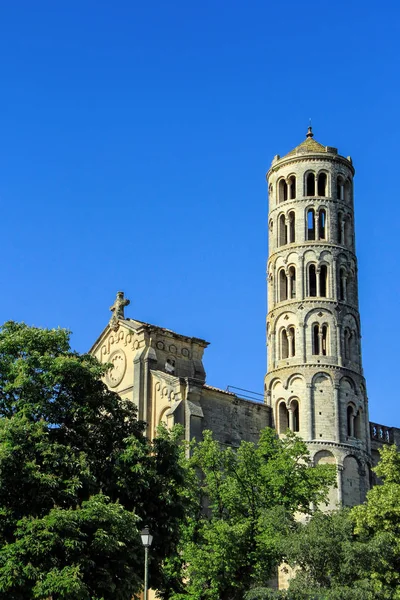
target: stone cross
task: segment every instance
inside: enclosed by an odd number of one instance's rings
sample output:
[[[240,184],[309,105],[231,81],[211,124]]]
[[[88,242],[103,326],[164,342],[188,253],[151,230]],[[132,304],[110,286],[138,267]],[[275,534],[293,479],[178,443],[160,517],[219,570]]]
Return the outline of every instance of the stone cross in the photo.
[[[110,308],[110,311],[113,313],[109,324],[115,325],[119,319],[124,319],[125,317],[124,312],[124,308],[130,304],[130,300],[125,298],[124,297],[124,292],[118,291],[116,299],[114,303]]]

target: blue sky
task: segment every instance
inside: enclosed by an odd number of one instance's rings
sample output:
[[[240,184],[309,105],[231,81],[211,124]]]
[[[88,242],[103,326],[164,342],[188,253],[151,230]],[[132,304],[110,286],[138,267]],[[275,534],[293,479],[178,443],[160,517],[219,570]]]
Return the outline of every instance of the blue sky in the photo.
[[[116,291],[123,290],[132,301],[126,315],[211,341],[204,357],[209,383],[221,387],[233,385],[261,392],[266,363],[265,344],[267,229],[267,191],[264,176],[275,154],[284,154],[303,140],[311,116],[316,139],[352,157],[356,168],[356,228],[364,368],[369,392],[371,420],[400,427],[399,395],[394,376],[398,368],[400,343],[398,255],[399,231],[399,8],[396,2],[284,2],[157,2],[71,0],[67,2],[14,0],[0,7],[0,190],[3,262],[1,271],[0,321],[15,319],[39,326],[71,328],[74,348],[86,351],[107,323]]]

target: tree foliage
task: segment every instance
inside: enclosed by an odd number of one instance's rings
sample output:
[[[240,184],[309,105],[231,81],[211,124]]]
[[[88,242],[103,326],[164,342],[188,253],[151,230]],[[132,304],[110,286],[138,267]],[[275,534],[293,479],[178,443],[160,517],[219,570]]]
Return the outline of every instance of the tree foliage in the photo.
[[[152,443],[143,435],[144,423],[137,420],[135,407],[107,389],[102,380],[108,366],[99,364],[94,357],[71,352],[68,332],[64,330],[43,330],[8,321],[0,330],[0,596],[12,600],[40,598],[92,600],[103,599],[127,600],[140,590],[143,570],[143,551],[138,531],[146,523],[155,534],[151,555],[151,582],[154,587],[162,586],[162,561],[175,550],[179,537],[179,526],[187,508],[186,473],[178,432],[170,434],[164,430]]]
[[[194,600],[231,600],[242,599],[246,590],[257,582],[266,584],[282,557],[282,541],[293,526],[295,513],[308,513],[311,503],[320,503],[325,499],[329,485],[334,483],[335,473],[329,464],[311,468],[308,452],[304,443],[292,434],[280,440],[272,429],[262,431],[258,445],[243,441],[236,450],[229,448],[223,450],[207,431],[203,441],[194,447],[191,461],[198,474],[198,511],[184,529],[180,557],[180,573],[176,562],[168,561],[166,567],[185,582],[172,597],[176,599],[188,597]]]
[[[383,484],[375,486],[368,492],[366,502],[362,505],[329,513],[316,512],[306,524],[298,523],[283,542],[285,560],[294,569],[295,575],[292,579],[288,591],[280,592],[259,589],[251,590],[248,595],[248,600],[260,600],[271,597],[295,600],[321,599],[326,600],[396,600],[400,597],[400,454],[395,446],[385,446],[381,451],[381,460],[374,470],[381,479]]]

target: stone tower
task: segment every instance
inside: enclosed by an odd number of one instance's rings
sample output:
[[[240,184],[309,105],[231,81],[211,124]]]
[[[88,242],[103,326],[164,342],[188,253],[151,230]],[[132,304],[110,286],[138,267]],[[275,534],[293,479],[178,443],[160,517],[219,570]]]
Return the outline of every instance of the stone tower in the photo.
[[[266,403],[271,407],[276,429],[281,435],[289,428],[299,434],[307,443],[314,463],[332,463],[338,466],[337,489],[331,489],[329,507],[333,508],[340,502],[350,506],[362,502],[369,487],[370,469],[370,446],[368,405],[361,361],[361,342],[354,230],[353,185],[354,168],[350,157],[340,156],[335,148],[315,142],[310,126],[305,141],[283,157],[275,156],[267,176],[269,195],[269,256],[267,269],[268,289],[267,341],[268,349],[268,370],[265,380]]]

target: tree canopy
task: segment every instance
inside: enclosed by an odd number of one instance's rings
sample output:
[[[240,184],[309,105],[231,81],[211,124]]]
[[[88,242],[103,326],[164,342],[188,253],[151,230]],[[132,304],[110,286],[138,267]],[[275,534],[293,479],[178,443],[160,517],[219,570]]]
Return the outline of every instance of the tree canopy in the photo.
[[[223,448],[213,439],[210,432],[206,433],[204,440],[194,447],[191,463],[198,473],[198,512],[183,529],[179,557],[174,561],[167,561],[166,570],[176,575],[183,582],[180,589],[169,597],[176,599],[188,597],[194,600],[241,600],[246,590],[256,583],[267,584],[282,557],[282,541],[294,525],[294,514],[309,513],[311,503],[317,504],[324,501],[329,487],[335,481],[335,470],[329,465],[311,466],[307,449],[304,443],[292,434],[280,439],[272,429],[262,430],[259,443],[242,442],[237,449]]]
[[[68,331],[39,329],[8,321],[0,330],[0,596],[12,600],[39,598],[88,600],[105,599],[128,600],[142,588],[143,554],[139,532],[146,523],[155,534],[151,555],[150,583],[155,587],[162,586],[162,562],[175,550],[179,537],[179,528],[187,508],[186,471],[178,433],[163,432],[151,442],[143,435],[145,424],[137,420],[135,406],[107,389],[101,378],[108,368],[89,355],[81,355],[71,350]]]

